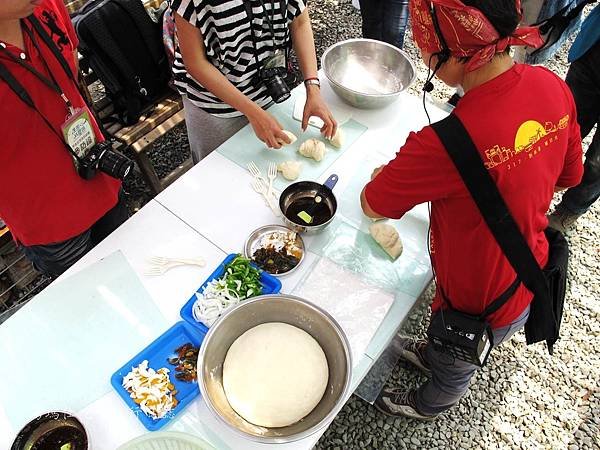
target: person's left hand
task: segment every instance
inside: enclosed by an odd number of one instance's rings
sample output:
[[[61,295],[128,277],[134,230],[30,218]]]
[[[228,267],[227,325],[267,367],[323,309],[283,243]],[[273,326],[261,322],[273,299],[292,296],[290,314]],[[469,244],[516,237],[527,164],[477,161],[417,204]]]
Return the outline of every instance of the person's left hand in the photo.
[[[322,98],[319,87],[314,86],[307,86],[307,97],[303,113],[302,128],[304,132],[308,126],[309,119],[312,115],[323,119],[324,124],[320,131],[327,139],[331,139],[337,131],[337,123],[333,117],[329,109]]]

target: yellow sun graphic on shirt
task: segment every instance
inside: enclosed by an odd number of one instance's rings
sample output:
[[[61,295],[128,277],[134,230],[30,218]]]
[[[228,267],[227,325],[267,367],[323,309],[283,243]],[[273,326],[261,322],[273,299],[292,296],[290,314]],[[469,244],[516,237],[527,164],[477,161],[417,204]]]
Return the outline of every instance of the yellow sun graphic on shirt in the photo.
[[[547,133],[543,125],[534,120],[528,120],[521,125],[516,133],[514,147],[516,154],[524,150],[528,150],[531,146],[547,135]]]

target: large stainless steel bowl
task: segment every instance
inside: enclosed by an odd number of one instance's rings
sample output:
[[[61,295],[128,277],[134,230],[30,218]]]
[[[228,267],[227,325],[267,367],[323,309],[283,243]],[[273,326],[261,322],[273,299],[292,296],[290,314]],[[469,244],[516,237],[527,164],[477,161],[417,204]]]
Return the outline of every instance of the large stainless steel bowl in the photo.
[[[402,91],[412,84],[416,76],[416,68],[406,53],[394,46],[380,41],[368,39],[350,39],[333,45],[326,50],[322,57],[322,68],[333,90],[344,100],[357,108],[370,109],[380,108],[394,102]]]
[[[198,378],[202,396],[211,411],[222,421],[234,431],[252,440],[265,443],[282,443],[295,441],[311,435],[329,423],[342,407],[349,392],[352,366],[350,348],[348,340],[339,324],[328,313],[312,303],[297,297],[286,295],[268,295],[258,297],[242,302],[219,319],[210,329],[203,341],[198,360]],[[329,368],[329,378],[327,387],[323,397],[315,409],[300,421],[289,426],[278,428],[270,428],[253,425],[242,418],[231,408],[224,392],[222,381],[222,369],[226,354],[233,342],[246,331],[258,325],[270,322],[283,322],[301,328],[318,341],[326,356]]]

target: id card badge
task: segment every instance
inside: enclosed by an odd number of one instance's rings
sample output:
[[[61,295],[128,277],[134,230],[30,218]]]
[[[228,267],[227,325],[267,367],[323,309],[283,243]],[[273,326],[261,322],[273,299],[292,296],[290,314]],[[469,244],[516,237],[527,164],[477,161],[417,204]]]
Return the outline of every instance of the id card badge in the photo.
[[[63,124],[61,128],[65,141],[74,151],[82,159],[87,153],[96,143],[96,139],[93,127],[90,118],[89,113],[86,109],[76,108]]]

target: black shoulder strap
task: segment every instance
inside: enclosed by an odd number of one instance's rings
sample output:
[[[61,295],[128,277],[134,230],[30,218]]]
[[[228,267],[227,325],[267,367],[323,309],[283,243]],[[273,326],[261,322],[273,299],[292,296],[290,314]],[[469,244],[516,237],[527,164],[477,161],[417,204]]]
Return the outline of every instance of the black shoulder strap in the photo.
[[[537,296],[547,299],[549,295],[549,289],[544,275],[531,250],[511,214],[494,181],[485,166],[478,151],[463,124],[455,114],[450,114],[447,118],[431,125],[441,140],[494,237],[518,276],[525,286]]]
[[[41,25],[38,19],[32,14],[28,18],[28,19],[40,37],[41,37],[45,44],[52,52],[55,57],[59,62],[61,66],[69,78],[77,84],[75,77],[69,66],[67,62],[48,34],[45,30]]]

